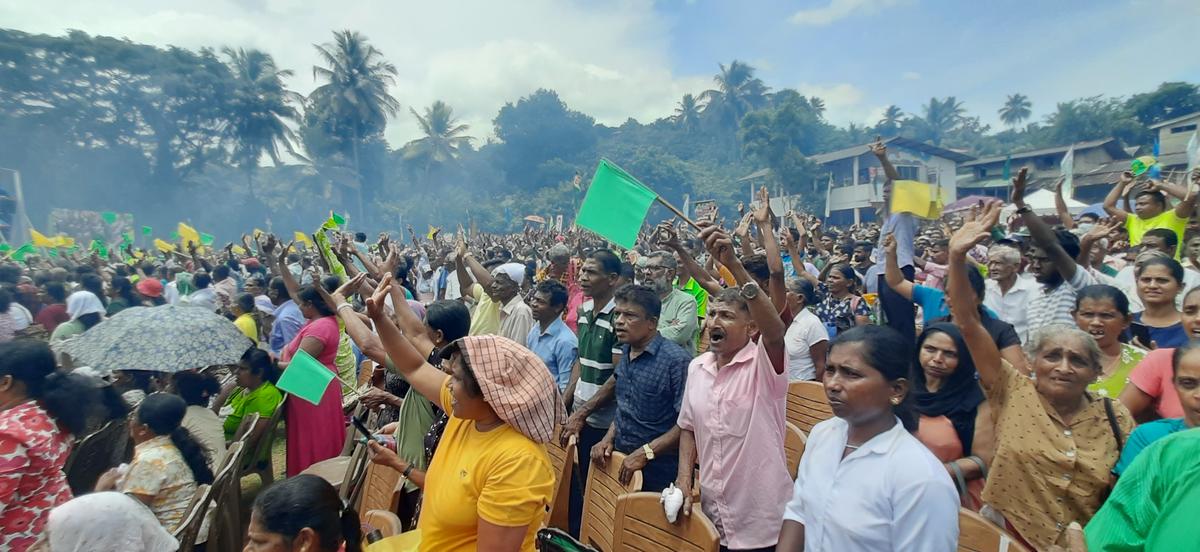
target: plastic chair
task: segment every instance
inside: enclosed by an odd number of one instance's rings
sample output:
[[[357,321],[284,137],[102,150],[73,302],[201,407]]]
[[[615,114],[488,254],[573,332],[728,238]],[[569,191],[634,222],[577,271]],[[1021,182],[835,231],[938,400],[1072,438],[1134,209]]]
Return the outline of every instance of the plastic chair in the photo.
[[[568,514],[571,484],[577,461],[577,436],[571,436],[566,447],[559,446],[559,435],[561,431],[561,426],[546,446],[553,470],[557,479],[557,489],[549,505],[543,522],[545,526],[554,527],[565,530],[569,530],[569,518]]]
[[[241,441],[245,443],[254,435],[254,431],[256,427],[261,419],[261,414],[257,412],[244,416],[240,424],[233,437],[232,441]]]
[[[815,425],[834,416],[825,393],[823,383],[808,381],[797,381],[789,384],[786,411],[787,421],[793,424],[806,435],[810,432]]]
[[[377,510],[392,512],[397,510],[399,499],[399,492],[403,478],[400,472],[388,466],[372,463],[368,459],[365,463],[361,494],[356,508],[358,512]]]
[[[957,551],[962,552],[1032,552],[1001,528],[980,515],[965,508],[959,508],[959,538]]]
[[[261,419],[247,441],[248,448],[247,452],[243,457],[240,473],[245,474],[257,474],[262,482],[263,489],[274,481],[274,470],[271,449],[280,423],[290,397],[286,394],[270,418],[264,424]]]
[[[799,464],[806,446],[806,436],[800,429],[790,422],[786,422],[785,433],[785,441],[784,446],[786,454],[789,473],[794,481],[796,478]]]
[[[183,519],[179,526],[175,528],[172,534],[179,543],[179,551],[187,552],[193,550],[205,517],[208,508],[213,498],[213,486],[207,485],[199,485]]]
[[[95,432],[85,437],[74,447],[63,468],[72,491],[75,496],[92,492],[100,476],[109,469],[116,466],[114,459],[119,451],[123,452],[128,440],[128,426],[124,417],[110,421]]]
[[[400,534],[403,530],[401,521],[398,516],[390,511],[380,510],[368,510],[360,517],[363,524],[380,531],[381,535],[385,538]]]
[[[624,454],[614,451],[603,469],[593,461],[589,471],[585,489],[580,541],[602,552],[610,552],[616,550],[613,546],[613,531],[617,500],[621,495],[640,491],[642,486],[642,475],[640,470],[634,473],[628,485],[621,485],[618,479],[621,465],[625,458]]]
[[[714,525],[700,510],[697,504],[693,503],[691,515],[687,517],[681,509],[675,524],[667,521],[658,493],[638,492],[621,496],[617,499],[613,543],[613,550],[648,552],[718,552],[720,545],[720,536]]]
[[[210,518],[208,548],[214,550],[236,550],[241,548],[243,544],[241,525],[240,467],[242,463],[242,457],[246,452],[245,444],[241,441],[235,441],[228,449],[227,455],[224,463],[218,472],[213,485],[213,495],[215,510]]]

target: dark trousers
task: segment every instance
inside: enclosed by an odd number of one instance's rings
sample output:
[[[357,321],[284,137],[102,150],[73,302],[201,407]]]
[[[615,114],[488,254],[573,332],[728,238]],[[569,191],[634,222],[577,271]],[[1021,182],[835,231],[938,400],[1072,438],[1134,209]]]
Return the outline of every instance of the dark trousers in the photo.
[[[915,339],[916,334],[914,302],[900,295],[888,286],[884,274],[879,274],[878,279],[878,287],[882,309],[888,326],[898,331],[902,336]],[[910,266],[905,266],[900,269],[907,281],[914,281],[914,268]]]
[[[585,423],[578,437],[577,451],[578,463],[578,469],[572,477],[571,493],[569,507],[569,531],[572,536],[579,539],[584,498],[584,492],[591,462],[590,457],[592,448],[602,440],[607,432],[607,428],[603,429],[593,428]]]

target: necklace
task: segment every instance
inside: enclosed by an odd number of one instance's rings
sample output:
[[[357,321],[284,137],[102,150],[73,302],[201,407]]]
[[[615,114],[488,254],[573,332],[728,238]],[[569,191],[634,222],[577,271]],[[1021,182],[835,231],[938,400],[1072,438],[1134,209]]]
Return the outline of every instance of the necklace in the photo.
[[[846,444],[845,447],[846,448],[853,450],[857,450],[862,445],[854,445]]]

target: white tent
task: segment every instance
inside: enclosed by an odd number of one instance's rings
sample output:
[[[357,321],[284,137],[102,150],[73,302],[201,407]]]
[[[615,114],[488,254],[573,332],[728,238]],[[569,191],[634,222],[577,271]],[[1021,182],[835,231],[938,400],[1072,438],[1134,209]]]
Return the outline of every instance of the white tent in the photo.
[[[1057,211],[1055,204],[1055,195],[1053,191],[1044,189],[1040,189],[1029,194],[1025,197],[1025,203],[1032,208],[1037,215],[1043,216],[1056,215]],[[1088,205],[1069,198],[1064,198],[1068,210],[1072,215],[1076,215],[1088,207]],[[1010,215],[1017,209],[1012,203],[1006,204],[1002,211],[1001,220],[1007,220]]]

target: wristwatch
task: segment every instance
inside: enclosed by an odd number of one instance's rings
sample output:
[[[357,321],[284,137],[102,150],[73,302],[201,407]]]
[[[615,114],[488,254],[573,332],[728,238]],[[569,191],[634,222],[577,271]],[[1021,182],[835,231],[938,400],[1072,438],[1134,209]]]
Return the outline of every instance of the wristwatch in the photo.
[[[642,448],[647,460],[654,460],[655,454],[653,450],[649,444],[644,444]]]
[[[761,290],[757,284],[753,282],[749,282],[740,287],[740,293],[743,298],[747,300],[753,300],[758,296]]]
[[[1022,215],[1027,214],[1032,212],[1032,208],[1028,205],[1023,205],[1016,210],[1017,215]]]
[[[410,479],[411,472],[413,471],[414,467],[412,464],[410,464],[403,470],[402,475],[405,479]]]

